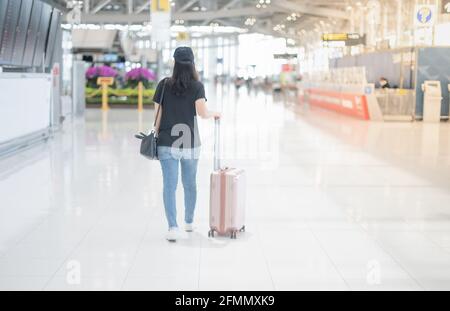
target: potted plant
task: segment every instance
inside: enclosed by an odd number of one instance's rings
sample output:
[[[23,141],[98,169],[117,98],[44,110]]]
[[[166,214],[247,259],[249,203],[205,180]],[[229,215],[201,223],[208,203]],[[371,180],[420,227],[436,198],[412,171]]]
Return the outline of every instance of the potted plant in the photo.
[[[145,68],[136,68],[127,72],[125,76],[125,79],[128,87],[135,88],[139,85],[139,82],[142,82],[142,84],[145,88],[149,88],[153,87],[154,81],[156,80],[156,76],[154,72],[149,69]]]
[[[114,77],[114,78],[118,75],[117,71],[110,67],[105,65],[101,66],[94,66],[90,67],[87,69],[85,74],[87,82],[87,86],[93,88],[97,88],[97,78],[100,77]]]

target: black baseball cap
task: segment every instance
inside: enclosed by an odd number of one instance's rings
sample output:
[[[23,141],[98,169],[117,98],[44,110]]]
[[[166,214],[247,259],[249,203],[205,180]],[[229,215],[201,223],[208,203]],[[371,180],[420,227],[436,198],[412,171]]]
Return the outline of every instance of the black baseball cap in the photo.
[[[175,49],[174,54],[173,56],[176,62],[183,64],[193,64],[194,62],[194,55],[192,49],[189,47],[183,46]]]

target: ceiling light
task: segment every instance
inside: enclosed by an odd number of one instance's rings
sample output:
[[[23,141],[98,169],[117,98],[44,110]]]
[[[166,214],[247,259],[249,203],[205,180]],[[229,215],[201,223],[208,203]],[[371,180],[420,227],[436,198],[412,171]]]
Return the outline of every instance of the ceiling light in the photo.
[[[249,26],[253,26],[255,24],[256,20],[256,18],[252,17],[250,17],[246,19],[245,24],[245,25]]]
[[[289,38],[285,41],[287,41],[287,44],[291,45],[295,45],[296,43],[297,42],[293,39]]]

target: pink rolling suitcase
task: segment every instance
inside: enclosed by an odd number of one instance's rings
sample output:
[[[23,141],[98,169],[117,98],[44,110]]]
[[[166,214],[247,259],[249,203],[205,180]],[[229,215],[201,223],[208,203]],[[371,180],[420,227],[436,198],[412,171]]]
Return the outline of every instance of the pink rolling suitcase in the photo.
[[[231,239],[236,239],[238,232],[245,232],[245,173],[243,169],[229,168],[221,168],[219,155],[220,153],[220,120],[215,120],[215,133],[214,156],[214,171],[211,175],[210,182],[210,230],[207,235],[213,238],[215,233],[222,235],[230,235]]]

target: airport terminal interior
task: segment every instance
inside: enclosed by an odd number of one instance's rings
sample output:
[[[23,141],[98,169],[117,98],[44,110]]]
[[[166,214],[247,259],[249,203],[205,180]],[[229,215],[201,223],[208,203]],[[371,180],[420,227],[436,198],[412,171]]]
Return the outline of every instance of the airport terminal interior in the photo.
[[[130,290],[171,291],[275,290],[280,291],[404,291],[450,290],[450,0],[0,0],[0,291],[29,291]],[[215,119],[196,118],[202,143],[197,175],[197,199],[193,232],[183,231],[184,204],[183,183],[179,177],[176,198],[180,233],[175,243],[165,240],[168,229],[163,200],[163,179],[160,162],[142,157],[136,133],[150,133],[156,113],[153,97],[159,80],[172,75],[176,47],[191,47],[200,81],[204,84],[207,109],[220,112],[220,133]],[[214,158],[218,150],[222,168],[238,168],[245,172],[241,209],[245,230],[234,235],[211,234]]]

